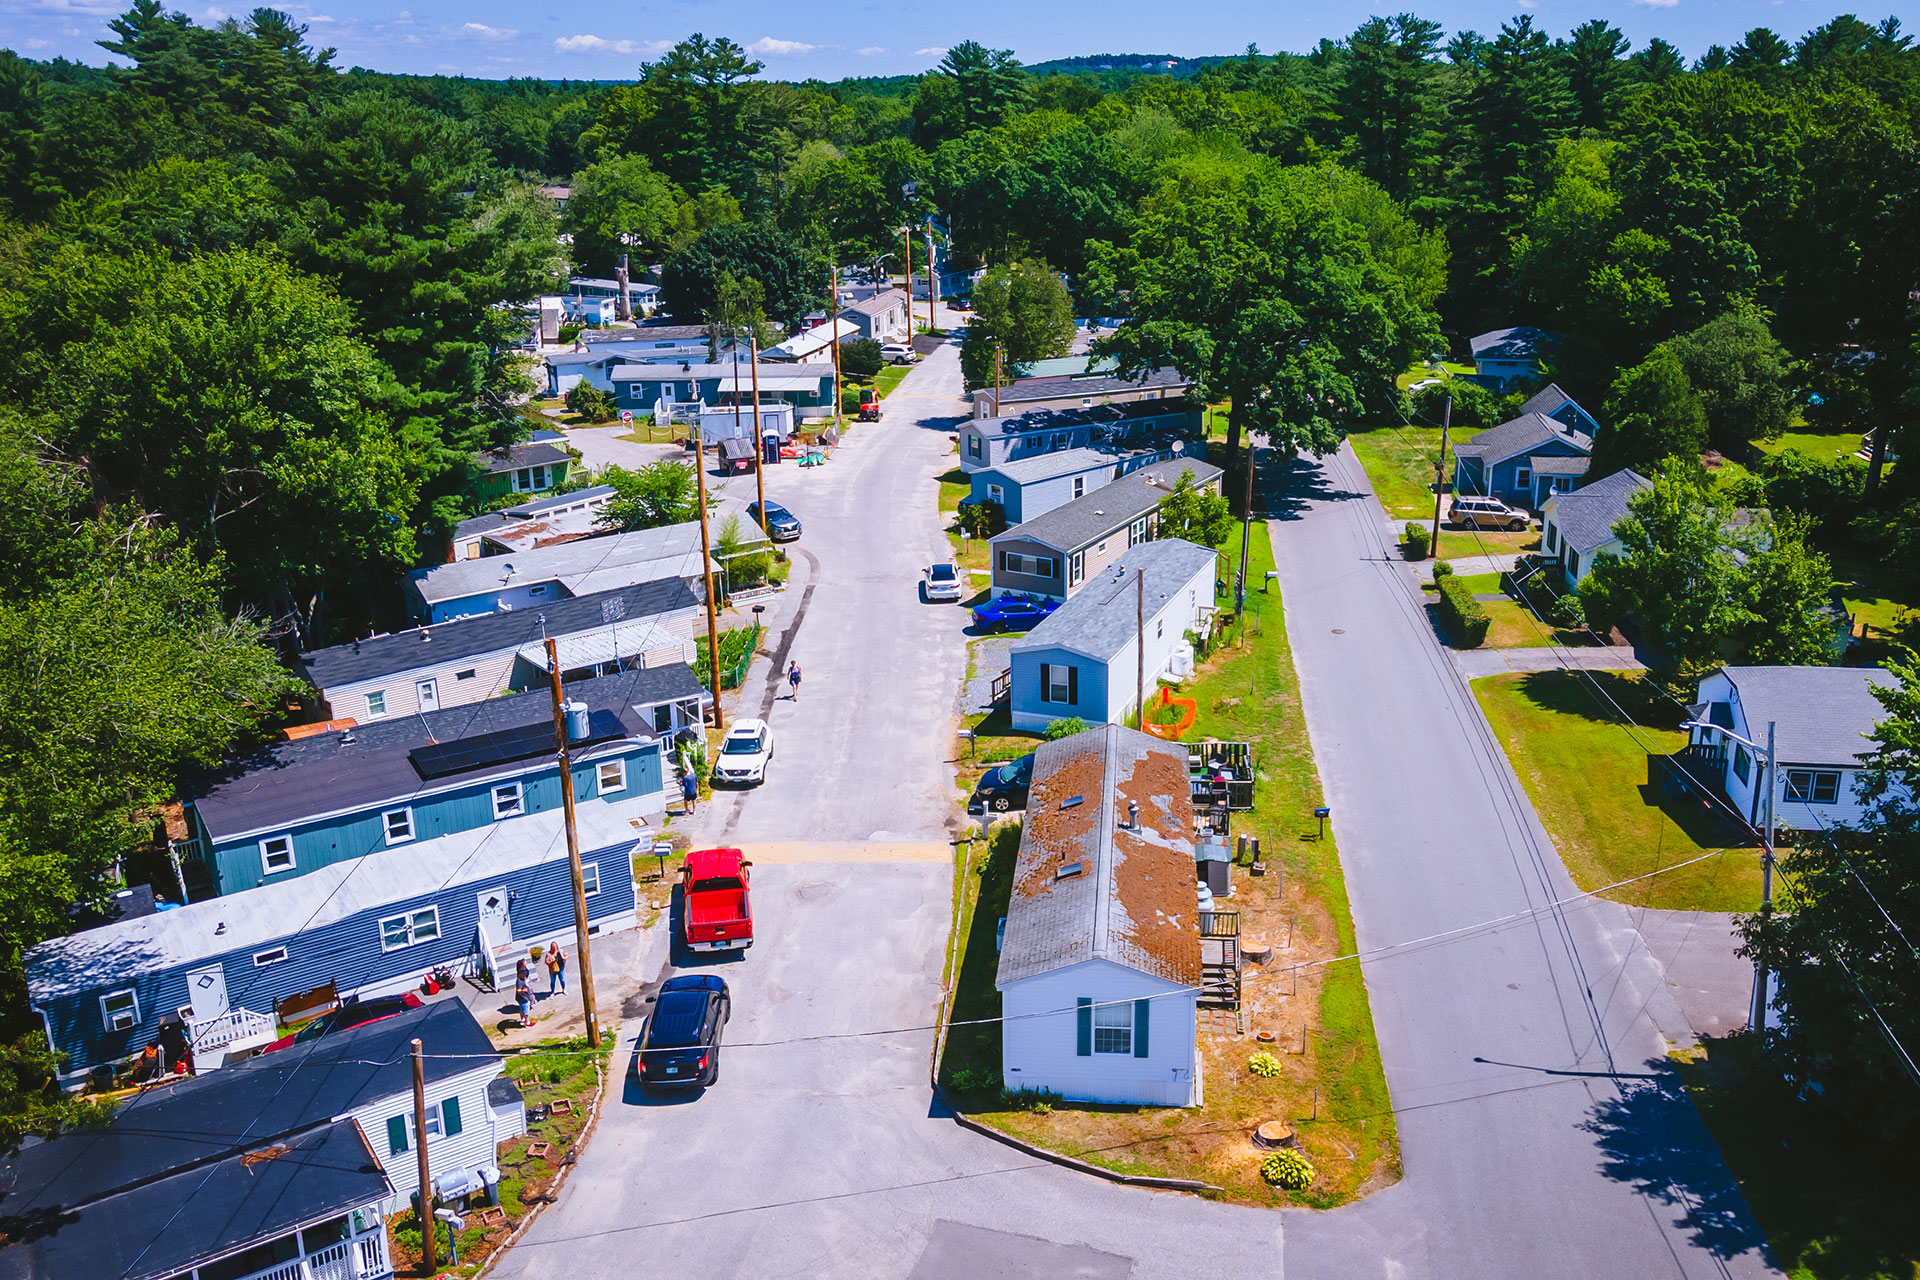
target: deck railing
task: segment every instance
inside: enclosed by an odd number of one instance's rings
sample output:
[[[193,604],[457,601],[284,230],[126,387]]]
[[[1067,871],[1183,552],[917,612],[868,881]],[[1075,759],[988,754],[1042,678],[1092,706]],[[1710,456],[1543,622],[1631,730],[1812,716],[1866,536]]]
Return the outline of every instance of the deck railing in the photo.
[[[273,1017],[242,1008],[236,1008],[214,1018],[190,1023],[190,1040],[196,1054],[222,1050],[242,1040],[264,1035],[270,1037],[276,1026]]]

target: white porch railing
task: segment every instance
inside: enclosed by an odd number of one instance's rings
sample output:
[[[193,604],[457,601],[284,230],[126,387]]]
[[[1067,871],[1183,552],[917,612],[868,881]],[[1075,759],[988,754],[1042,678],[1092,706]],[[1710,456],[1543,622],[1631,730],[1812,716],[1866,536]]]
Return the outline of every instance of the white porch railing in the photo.
[[[240,1280],[387,1280],[393,1274],[387,1251],[384,1227],[359,1236],[340,1241],[300,1258],[245,1276]]]
[[[241,1041],[258,1037],[272,1040],[276,1021],[270,1016],[239,1007],[212,1019],[191,1022],[189,1026],[191,1044],[197,1054],[223,1050]]]

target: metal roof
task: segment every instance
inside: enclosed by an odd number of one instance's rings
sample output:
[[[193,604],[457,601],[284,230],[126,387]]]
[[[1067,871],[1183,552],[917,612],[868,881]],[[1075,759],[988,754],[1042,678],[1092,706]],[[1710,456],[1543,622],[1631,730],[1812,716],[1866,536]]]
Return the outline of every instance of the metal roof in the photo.
[[[568,856],[560,809],[505,820],[441,837],[416,841],[321,867],[302,876],[36,944],[23,957],[30,997],[37,1003],[68,994],[83,993],[125,978],[132,966],[148,972],[178,967],[272,942],[399,901],[437,894],[455,883],[470,883]],[[578,806],[577,823],[582,853],[632,844],[640,838],[632,822],[603,803],[591,802]]]
[[[455,525],[455,539],[521,519],[532,519],[558,511],[566,511],[580,505],[593,506],[604,505],[616,492],[611,485],[597,485],[567,493],[547,496],[467,519]]]
[[[1145,569],[1145,613],[1151,621],[1197,576],[1206,572],[1210,581],[1218,560],[1215,552],[1183,540],[1170,538],[1140,543],[1086,582],[1075,594],[1013,645],[1011,653],[1057,648],[1068,649],[1104,663],[1113,660],[1136,634],[1139,607],[1136,571]],[[1203,603],[1212,604],[1211,589]]]
[[[987,436],[1014,435],[1067,429],[1083,425],[1109,425],[1124,430],[1136,420],[1184,416],[1189,412],[1183,400],[1169,399],[1100,404],[1085,408],[1047,409],[1031,408],[1019,413],[974,419],[962,424]]]
[[[1613,525],[1629,513],[1629,500],[1634,494],[1651,487],[1651,481],[1630,470],[1624,470],[1602,478],[1572,492],[1555,495],[1545,504],[1543,511],[1558,528],[1561,540],[1575,551],[1583,554],[1605,544],[1614,537]]]
[[[1185,388],[1190,381],[1172,366],[1163,366],[1134,379],[1110,373],[1077,374],[1023,379],[1003,387],[1000,398],[1001,404],[1012,405],[1024,402],[1076,397],[1090,397],[1144,390]]]
[[[1185,749],[1118,725],[1106,725],[1038,746],[995,985],[1000,987],[1092,960],[1105,960],[1175,984],[1192,987],[1201,982],[1194,834]],[[1137,806],[1138,828],[1127,828],[1129,801]],[[1083,866],[1077,874],[1058,874],[1076,864]]]
[[[752,390],[754,366],[743,361],[738,364],[622,364],[612,370],[609,379],[617,383],[700,381],[719,379],[725,384],[722,390],[731,390],[737,368],[740,394],[745,395]],[[760,392],[818,392],[823,382],[830,382],[834,375],[832,364],[824,362],[802,364],[762,361],[757,365]]]
[[[687,696],[697,696],[700,688],[685,664],[692,656],[693,642],[653,622],[644,621],[633,626],[603,629],[566,637],[556,642],[561,671],[605,663],[670,648],[683,656],[673,669],[687,671],[687,681],[692,687]],[[519,657],[540,670],[549,670],[544,644],[529,644],[519,649]]]
[[[698,520],[669,526],[571,542],[513,554],[460,561],[414,570],[410,576],[427,605],[488,594],[515,585],[561,582],[574,596],[670,577],[690,578],[702,573]]]
[[[322,649],[300,655],[297,663],[309,680],[321,691],[516,648],[542,633],[558,637],[604,628],[618,622],[634,622],[698,606],[698,597],[681,576],[669,576],[556,601],[533,609],[476,615]],[[504,562],[514,557],[490,557],[468,563]]]
[[[1721,670],[1736,691],[1749,738],[1763,745],[1768,721],[1776,722],[1776,750],[1781,764],[1858,768],[1861,755],[1874,749],[1873,726],[1890,715],[1871,691],[1874,687],[1897,688],[1897,679],[1885,669],[1801,666],[1727,667]]]
[[[992,540],[1017,539],[1041,543],[1069,553],[1110,534],[1154,510],[1175,487],[1181,474],[1191,472],[1195,488],[1216,487],[1223,473],[1221,469],[1203,461],[1183,456],[1139,469],[1092,492],[1003,532]]]

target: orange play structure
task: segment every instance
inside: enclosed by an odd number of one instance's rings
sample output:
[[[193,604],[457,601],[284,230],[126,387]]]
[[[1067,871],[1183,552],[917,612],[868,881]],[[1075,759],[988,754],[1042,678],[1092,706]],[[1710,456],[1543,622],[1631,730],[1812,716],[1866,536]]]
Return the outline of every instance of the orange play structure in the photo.
[[[1178,741],[1184,733],[1191,729],[1197,716],[1197,703],[1195,699],[1174,697],[1170,688],[1162,686],[1157,700],[1149,699],[1150,705],[1161,707],[1173,706],[1181,709],[1179,719],[1171,724],[1157,723],[1145,716],[1141,717],[1143,728],[1147,733],[1169,740]]]

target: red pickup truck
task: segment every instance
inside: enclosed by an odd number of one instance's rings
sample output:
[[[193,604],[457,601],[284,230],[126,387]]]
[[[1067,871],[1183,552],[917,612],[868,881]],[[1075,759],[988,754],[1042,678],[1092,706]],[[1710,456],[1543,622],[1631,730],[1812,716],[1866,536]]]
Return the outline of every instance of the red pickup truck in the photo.
[[[689,852],[683,870],[683,941],[690,951],[742,950],[752,944],[753,932],[748,870],[752,864],[736,849],[708,849]]]

